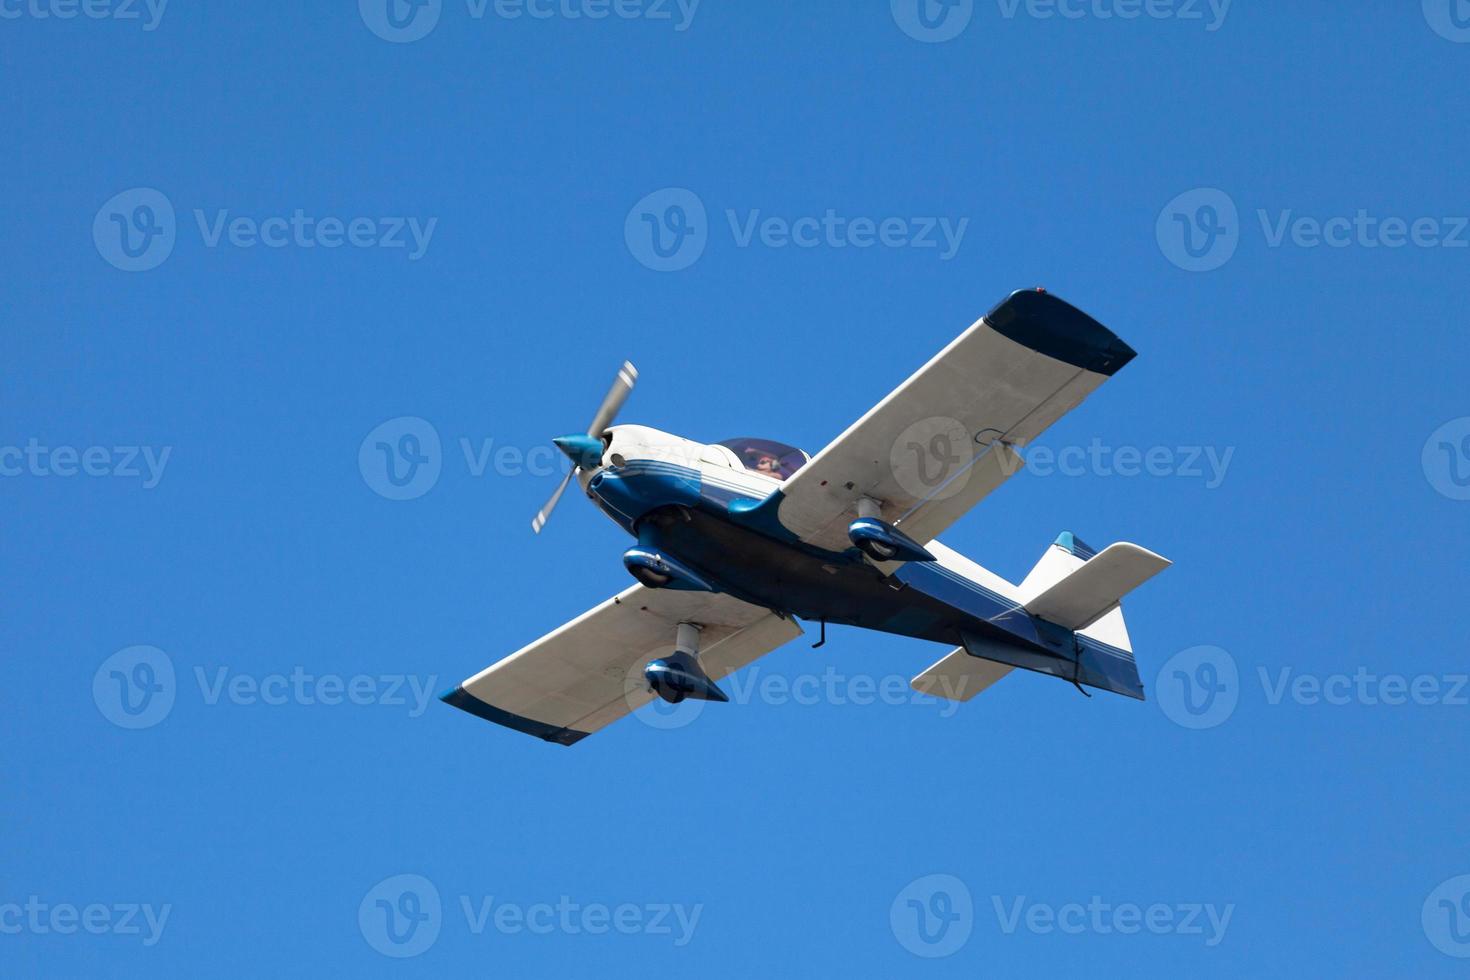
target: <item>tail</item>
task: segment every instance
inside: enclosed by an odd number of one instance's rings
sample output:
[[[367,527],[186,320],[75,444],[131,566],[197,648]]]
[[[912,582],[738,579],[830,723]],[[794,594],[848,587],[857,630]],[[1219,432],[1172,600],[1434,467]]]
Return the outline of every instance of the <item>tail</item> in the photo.
[[[1020,598],[1028,613],[1076,633],[1078,649],[1077,679],[1080,683],[1143,700],[1143,691],[1121,605],[1121,598],[1171,564],[1168,560],[1132,543],[1116,543],[1097,553],[1070,532],[1062,532],[1019,586]]]
[[[967,601],[962,590],[944,600],[1012,632],[1010,639],[959,628],[962,645],[912,679],[911,686],[925,694],[965,702],[1018,667],[1141,700],[1145,699],[1120,603],[1123,596],[1168,566],[1171,562],[1136,545],[1119,542],[1097,553],[1069,532],[1062,533],[1017,587],[932,540],[926,546],[939,557],[936,563],[911,563],[917,574],[929,573],[934,565],[942,566],[942,575],[965,582],[989,599]]]

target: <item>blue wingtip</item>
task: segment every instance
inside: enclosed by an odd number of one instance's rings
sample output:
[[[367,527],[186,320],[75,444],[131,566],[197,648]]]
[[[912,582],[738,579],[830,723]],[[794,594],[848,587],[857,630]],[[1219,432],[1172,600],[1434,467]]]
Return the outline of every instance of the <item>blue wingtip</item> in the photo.
[[[590,733],[542,722],[512,713],[489,704],[471,694],[460,684],[440,695],[440,699],[446,703],[490,722],[569,747]]]

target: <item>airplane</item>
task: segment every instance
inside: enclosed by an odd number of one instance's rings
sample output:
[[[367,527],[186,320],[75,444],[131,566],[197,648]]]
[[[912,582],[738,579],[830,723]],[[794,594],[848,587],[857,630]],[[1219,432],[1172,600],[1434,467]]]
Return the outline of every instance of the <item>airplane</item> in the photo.
[[[622,556],[637,583],[440,695],[443,701],[478,717],[567,747],[653,700],[729,701],[717,681],[804,633],[799,621],[819,625],[822,644],[829,623],[934,641],[954,648],[910,681],[919,693],[965,702],[1018,668],[1141,700],[1145,699],[1120,599],[1171,563],[1148,549],[1121,541],[1096,552],[1071,532],[1063,532],[1016,585],[939,543],[937,536],[1023,466],[1019,450],[1133,359],[1136,351],[1092,317],[1041,288],[1016,291],[1000,302],[814,457],[773,440],[747,438],[704,444],[641,425],[613,423],[638,378],[626,361],[586,431],[552,440],[574,465],[531,524],[538,535],[573,477],[596,506],[637,540]]]

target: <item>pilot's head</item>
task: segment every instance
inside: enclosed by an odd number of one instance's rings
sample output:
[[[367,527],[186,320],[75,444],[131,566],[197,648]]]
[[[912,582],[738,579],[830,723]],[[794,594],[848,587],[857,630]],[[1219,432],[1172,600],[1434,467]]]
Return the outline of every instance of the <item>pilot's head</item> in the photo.
[[[764,452],[752,451],[748,457],[751,461],[752,468],[759,472],[779,478],[783,477],[780,460],[776,457]]]

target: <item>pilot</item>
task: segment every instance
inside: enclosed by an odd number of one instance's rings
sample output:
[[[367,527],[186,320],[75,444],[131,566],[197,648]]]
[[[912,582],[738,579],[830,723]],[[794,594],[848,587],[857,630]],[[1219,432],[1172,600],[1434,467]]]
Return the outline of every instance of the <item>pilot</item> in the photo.
[[[751,468],[757,471],[781,480],[785,480],[785,475],[782,471],[780,459],[766,452],[752,449],[747,451],[747,458],[750,462]]]

